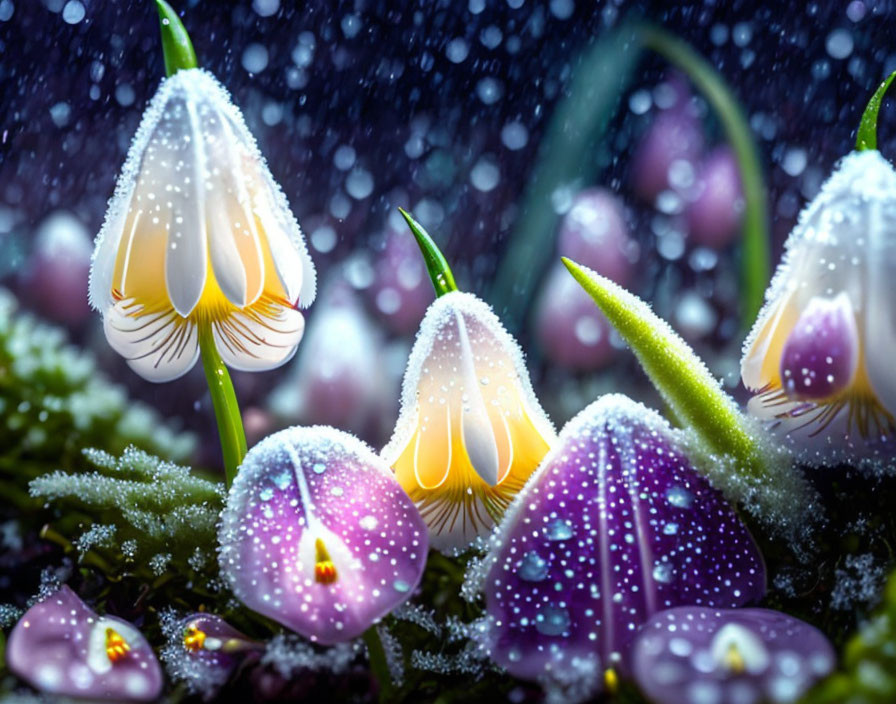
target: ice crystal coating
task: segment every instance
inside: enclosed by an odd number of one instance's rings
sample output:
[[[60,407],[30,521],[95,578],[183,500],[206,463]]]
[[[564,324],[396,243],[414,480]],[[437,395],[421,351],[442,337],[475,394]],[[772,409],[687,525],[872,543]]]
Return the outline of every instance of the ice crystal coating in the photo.
[[[168,381],[188,372],[199,356],[198,329],[210,325],[220,356],[232,368],[255,371],[278,367],[291,357],[302,335],[305,320],[296,308],[310,304],[315,294],[315,273],[300,230],[279,187],[274,181],[240,113],[223,87],[208,73],[200,69],[181,70],[163,82],[150,104],[132,144],[96,244],[90,276],[89,302],[102,313],[107,340],[138,374],[151,381]]]
[[[796,701],[813,683],[833,670],[836,661],[834,650],[823,634],[811,625],[780,612],[756,608],[724,610],[695,606],[683,606],[658,613],[645,624],[632,648],[632,665],[635,679],[645,694],[656,704],[723,704],[727,702],[780,704]]]
[[[354,638],[410,596],[422,576],[427,550],[426,528],[417,511],[388,468],[366,445],[347,433],[321,426],[307,428],[295,427],[274,434],[255,446],[247,455],[230,490],[219,532],[221,570],[237,597],[249,607],[289,627],[315,642],[330,644]]]
[[[426,313],[410,357],[403,382],[401,412],[392,438],[380,455],[394,468],[397,479],[417,505],[428,526],[432,547],[445,551],[463,549],[475,538],[486,533],[494,526],[556,438],[553,427],[535,397],[519,347],[487,305],[472,294],[455,291],[437,298]]]
[[[68,473],[60,471],[45,474],[29,483],[30,494],[76,510],[87,510],[93,517],[105,519],[107,533],[111,529],[131,558],[145,560],[163,571],[172,557],[168,550],[172,550],[183,565],[200,545],[210,553],[215,543],[215,530],[222,501],[223,485],[196,476],[187,468],[163,460],[130,446],[119,457],[97,450],[87,450],[82,453],[95,470]],[[76,540],[81,553],[112,539],[95,524]],[[168,555],[163,561],[160,556],[160,551]]]
[[[888,353],[896,343],[896,325],[890,310],[896,294],[896,172],[878,151],[868,150],[847,155],[813,201],[804,210],[786,245],[786,251],[766,295],[766,302],[745,344],[741,370],[744,385],[755,394],[747,408],[804,453],[800,458],[812,464],[834,464],[842,461],[891,464],[896,441],[896,375]],[[793,366],[793,350],[810,355],[809,361]],[[816,393],[803,394],[805,378],[815,378]],[[823,354],[826,346],[837,353]]]
[[[7,663],[10,670],[44,693],[95,700],[130,701],[153,701],[159,696],[163,683],[161,668],[151,648],[143,636],[129,623],[113,616],[99,616],[89,609],[69,587],[63,586],[60,590],[45,598],[26,612],[10,634],[6,652]]]
[[[611,395],[594,402],[566,425],[557,443],[514,503],[496,535],[496,543],[485,585],[487,610],[492,624],[488,638],[495,659],[517,677],[574,683],[589,677],[597,689],[603,670],[625,668],[626,650],[639,626],[658,610],[687,603],[731,608],[761,598],[766,586],[763,560],[748,531],[722,497],[692,466],[681,450],[676,432],[656,413],[622,396]]]

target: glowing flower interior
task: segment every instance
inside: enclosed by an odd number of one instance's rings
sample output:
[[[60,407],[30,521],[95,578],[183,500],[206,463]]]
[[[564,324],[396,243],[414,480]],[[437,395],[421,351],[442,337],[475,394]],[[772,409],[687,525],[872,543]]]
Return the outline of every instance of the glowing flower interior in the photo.
[[[557,443],[512,506],[500,528],[485,586],[487,612],[491,622],[488,639],[493,658],[513,674],[524,679],[550,679],[562,683],[589,681],[598,689],[602,671],[626,669],[626,651],[639,626],[658,610],[685,603],[732,607],[760,598],[766,586],[763,560],[748,531],[722,497],[684,458],[675,432],[658,414],[620,395],[604,396],[566,424]]]
[[[830,673],[835,665],[835,652],[823,634],[812,626],[780,612],[764,609],[719,610],[696,606],[686,606],[660,612],[644,625],[632,649],[632,665],[635,678],[644,693],[656,704],[719,704],[733,702],[777,704],[796,701],[814,682]]]
[[[304,321],[296,306],[307,306],[314,298],[315,274],[298,225],[239,113],[222,86],[207,71],[183,69],[164,81],[148,108],[130,150],[96,245],[90,279],[90,301],[103,315],[106,335],[113,348],[125,357],[136,372],[153,382],[173,379],[187,372],[198,359],[198,328],[209,326],[222,359],[232,368],[264,371],[288,361],[302,336]]]
[[[881,453],[896,437],[896,374],[889,356],[896,345],[896,321],[890,311],[896,292],[896,172],[877,151],[866,151],[849,154],[801,216],[786,245],[787,250],[767,295],[767,301],[745,345],[741,370],[744,385],[756,394],[748,407],[758,417],[775,421],[774,427],[803,446],[866,456]]]
[[[454,291],[438,298],[427,311],[411,354],[403,384],[401,412],[394,435],[380,455],[394,468],[397,480],[416,503],[429,528],[431,545],[443,551],[465,548],[471,540],[491,529],[541,460],[555,437],[553,428],[535,398],[519,348],[487,305],[471,294]]]
[[[237,597],[251,608],[291,628],[315,642],[329,644],[352,639],[409,597],[422,575],[427,552],[426,528],[413,504],[395,480],[388,466],[360,441],[346,433],[318,425],[310,428],[291,428],[268,437],[249,452],[229,492],[219,534],[221,570]]]
[[[142,635],[129,623],[113,616],[100,617],[88,608],[70,588],[64,587],[29,609],[16,625],[10,635],[6,650],[7,663],[10,670],[40,691],[51,694],[96,700],[131,701],[154,701],[160,694],[163,683],[161,668],[151,648]]]

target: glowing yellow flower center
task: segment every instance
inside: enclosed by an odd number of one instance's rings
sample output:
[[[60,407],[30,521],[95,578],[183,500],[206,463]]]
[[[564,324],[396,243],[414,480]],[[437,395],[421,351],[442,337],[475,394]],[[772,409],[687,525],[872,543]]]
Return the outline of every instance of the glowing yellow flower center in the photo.
[[[107,628],[105,635],[105,648],[107,656],[111,662],[115,663],[124,658],[130,650],[130,647],[120,634],[112,628]]]
[[[321,538],[315,540],[315,550],[316,554],[315,567],[315,579],[317,583],[328,584],[335,582],[338,576],[336,568]]]
[[[604,683],[606,692],[613,696],[618,691],[619,685],[618,676],[613,668],[608,668],[604,673]]]
[[[742,674],[746,669],[746,664],[744,658],[736,644],[730,643],[724,656],[723,663],[727,670],[735,674]]]
[[[203,649],[207,634],[196,626],[191,624],[185,630],[183,642],[186,648],[194,652]]]

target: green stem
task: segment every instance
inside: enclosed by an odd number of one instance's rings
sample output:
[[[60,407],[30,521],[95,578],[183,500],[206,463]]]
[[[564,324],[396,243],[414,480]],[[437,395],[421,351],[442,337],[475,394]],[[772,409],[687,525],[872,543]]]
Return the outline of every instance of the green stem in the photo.
[[[425,229],[407,212],[400,207],[399,211],[405,219],[421,250],[427,269],[435,290],[437,297],[458,289],[450,268],[444,256]]]
[[[375,625],[370,627],[362,634],[362,638],[368,650],[368,655],[371,668],[379,684],[379,702],[392,702],[394,689],[386,657],[385,651]]]
[[[156,0],[160,21],[161,36],[163,49],[166,73],[169,77],[179,70],[198,68],[198,61],[192,43],[184,26],[177,14],[165,0]]]
[[[869,101],[863,113],[857,133],[856,151],[877,150],[877,126],[879,110],[885,93],[896,76],[896,72],[893,72],[882,82]]]
[[[226,486],[230,486],[247,451],[247,445],[239,408],[231,378],[217,350],[210,325],[205,323],[199,327],[199,341],[203,365],[213,404],[221,443],[225,470]]]
[[[767,198],[758,149],[746,118],[735,97],[716,70],[687,44],[659,28],[645,25],[639,35],[644,46],[660,54],[687,74],[715,111],[736,157],[745,201],[741,262],[741,300],[742,326],[746,329],[752,324],[761,309],[770,275],[770,242]]]

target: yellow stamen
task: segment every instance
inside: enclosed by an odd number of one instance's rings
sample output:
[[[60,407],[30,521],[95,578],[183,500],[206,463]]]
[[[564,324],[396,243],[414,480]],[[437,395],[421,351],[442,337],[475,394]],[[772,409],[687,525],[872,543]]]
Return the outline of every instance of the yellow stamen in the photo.
[[[734,674],[742,674],[746,669],[746,664],[742,654],[734,643],[731,643],[726,652],[724,658],[723,663],[727,670]]]
[[[115,663],[124,658],[130,650],[130,647],[118,632],[111,628],[106,628],[106,634],[105,647],[107,656],[111,662]]]
[[[206,633],[194,625],[188,625],[185,630],[183,642],[186,648],[194,652],[203,649],[206,637]]]
[[[338,577],[337,571],[321,538],[317,538],[315,542],[316,559],[315,568],[315,579],[318,583],[327,584],[335,582]]]
[[[613,668],[607,668],[604,673],[604,684],[606,692],[612,695],[616,694],[619,688],[619,682],[617,674]]]

